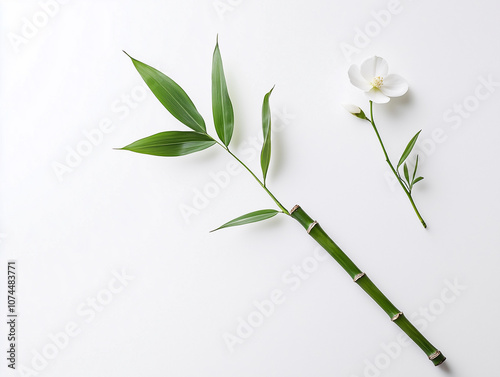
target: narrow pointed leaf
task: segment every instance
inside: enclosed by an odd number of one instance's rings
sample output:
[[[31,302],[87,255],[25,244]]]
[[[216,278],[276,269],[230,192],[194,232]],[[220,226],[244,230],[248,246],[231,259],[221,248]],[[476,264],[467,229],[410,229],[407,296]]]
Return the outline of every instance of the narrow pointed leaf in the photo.
[[[413,180],[412,185],[413,185],[420,181],[424,179],[424,177],[421,177],[421,176]]]
[[[233,132],[234,124],[234,114],[232,104],[228,93],[219,46],[217,41],[213,55],[212,70],[212,107],[214,123],[216,131],[221,141],[227,146],[229,145]]]
[[[404,175],[407,182],[410,183],[409,178],[409,174],[408,167],[406,163],[404,163]]]
[[[412,178],[412,181],[416,180],[415,179],[416,174],[418,166],[419,157],[417,154],[416,158],[415,167],[414,165],[414,170]]]
[[[398,163],[397,167],[401,166],[403,162],[404,162],[411,152],[416,142],[421,131],[421,129],[409,142],[400,159]]]
[[[279,211],[271,209],[262,210],[256,211],[243,215],[232,220],[224,224],[218,228],[211,231],[212,232],[221,229],[229,227],[238,226],[265,220],[275,216]]]
[[[145,82],[157,98],[170,113],[181,122],[195,131],[206,133],[206,128],[205,123],[202,117],[189,97],[180,86],[166,75],[152,67],[133,58],[127,54],[131,59],[135,67]]]
[[[262,109],[262,116],[263,138],[263,145],[261,153],[261,166],[263,174],[263,180],[264,184],[265,184],[271,156],[271,114],[269,102],[269,98],[274,88],[274,86],[264,97]]]
[[[132,151],[138,153],[160,156],[180,156],[189,154],[206,149],[215,144],[215,140],[206,134],[190,131],[166,131],[138,140],[120,149]]]

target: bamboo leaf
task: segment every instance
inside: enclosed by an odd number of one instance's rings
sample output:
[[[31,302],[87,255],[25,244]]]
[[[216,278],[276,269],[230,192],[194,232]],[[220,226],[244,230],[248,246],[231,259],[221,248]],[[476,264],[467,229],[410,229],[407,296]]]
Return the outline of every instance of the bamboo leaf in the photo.
[[[403,167],[404,169],[404,175],[407,182],[410,183],[409,178],[409,174],[408,167],[406,163],[405,162]]]
[[[214,123],[216,131],[221,141],[227,146],[229,145],[233,132],[234,124],[234,114],[232,104],[227,89],[222,60],[217,39],[215,50],[213,54],[212,69],[212,107]]]
[[[215,144],[216,141],[206,134],[190,131],[166,131],[138,140],[120,149],[132,151],[138,153],[160,156],[180,156],[189,154],[206,149]]]
[[[411,152],[416,142],[421,131],[421,129],[409,142],[402,155],[398,163],[397,167],[399,168],[403,162],[404,162]]]
[[[421,177],[421,176],[413,180],[412,185],[412,186],[418,182],[424,179],[424,177]]]
[[[229,227],[238,226],[265,220],[275,216],[280,211],[269,209],[264,210],[260,210],[249,213],[236,218],[211,231],[212,232],[221,229]]]
[[[195,131],[199,132],[206,133],[206,128],[204,120],[189,97],[180,86],[166,75],[152,67],[133,58],[125,52],[131,59],[135,67],[145,82],[156,97],[171,114],[181,122]]]
[[[416,158],[415,167],[414,165],[414,170],[412,178],[412,181],[416,180],[415,179],[416,174],[418,166],[419,157],[417,154]]]
[[[264,97],[262,109],[262,117],[263,139],[263,145],[261,153],[261,166],[263,174],[263,181],[265,186],[265,184],[268,170],[270,162],[271,154],[271,113],[269,103],[269,98],[274,88],[274,86]]]

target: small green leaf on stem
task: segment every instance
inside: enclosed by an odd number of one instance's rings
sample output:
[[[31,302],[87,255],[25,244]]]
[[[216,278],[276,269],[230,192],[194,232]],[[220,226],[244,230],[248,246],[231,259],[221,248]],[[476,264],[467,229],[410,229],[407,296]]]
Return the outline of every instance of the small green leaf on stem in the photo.
[[[206,133],[206,128],[204,120],[189,97],[180,86],[166,75],[152,67],[133,58],[125,52],[131,59],[135,67],[145,82],[156,97],[171,114],[181,122],[195,131]]]
[[[410,182],[409,179],[409,174],[408,167],[406,163],[405,162],[403,167],[404,171],[404,174],[405,178],[409,185]]]
[[[211,231],[212,232],[221,229],[229,227],[238,226],[265,220],[275,216],[277,214],[281,212],[276,210],[270,209],[260,210],[249,213],[236,218]]]
[[[269,98],[274,88],[274,86],[264,97],[262,109],[262,116],[263,138],[263,145],[261,153],[261,166],[263,174],[263,182],[265,186],[271,155],[271,113],[269,103]]]
[[[397,166],[399,168],[409,155],[411,152],[416,142],[421,131],[421,129],[409,142],[400,159]]]
[[[416,158],[415,167],[414,165],[414,170],[412,178],[412,181],[416,180],[415,179],[416,174],[418,166],[419,157],[417,154]]]
[[[212,107],[214,123],[217,134],[223,143],[227,146],[229,145],[233,132],[234,124],[234,114],[232,104],[228,92],[224,73],[222,60],[217,39],[216,46],[213,54],[212,71]]]
[[[206,149],[215,144],[217,142],[207,134],[190,131],[166,131],[138,140],[131,144],[119,149],[132,151],[138,153],[160,156],[167,156],[171,157],[176,156],[180,156],[189,154]]]
[[[424,177],[421,177],[421,176],[413,180],[412,185],[412,186],[419,182],[420,181],[424,179]]]

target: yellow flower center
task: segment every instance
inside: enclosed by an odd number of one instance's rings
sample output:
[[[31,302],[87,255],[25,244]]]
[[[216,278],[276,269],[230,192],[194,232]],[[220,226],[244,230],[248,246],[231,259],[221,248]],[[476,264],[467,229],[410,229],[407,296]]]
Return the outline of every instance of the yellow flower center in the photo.
[[[378,76],[374,78],[373,78],[371,82],[369,83],[375,88],[380,88],[383,84],[383,77],[379,76]]]

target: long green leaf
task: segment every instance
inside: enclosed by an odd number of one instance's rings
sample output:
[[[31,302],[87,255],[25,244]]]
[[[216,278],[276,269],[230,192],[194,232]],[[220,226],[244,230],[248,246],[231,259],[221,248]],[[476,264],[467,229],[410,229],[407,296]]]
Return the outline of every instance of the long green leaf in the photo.
[[[189,97],[180,86],[166,75],[152,67],[133,58],[125,52],[131,59],[135,67],[145,82],[157,98],[170,113],[181,122],[195,131],[206,133],[206,128],[204,120]]]
[[[233,132],[234,124],[234,114],[232,104],[228,92],[224,73],[222,60],[217,39],[215,50],[213,54],[212,69],[212,107],[214,123],[216,131],[221,141],[227,146],[229,145]]]
[[[229,227],[238,226],[265,220],[275,216],[279,211],[271,209],[267,209],[265,210],[261,210],[252,212],[241,216],[234,219],[211,231],[212,232],[221,229]]]
[[[267,174],[270,162],[271,154],[271,113],[269,103],[269,98],[274,88],[274,86],[264,97],[262,109],[262,117],[263,139],[263,145],[261,153],[261,166],[263,174],[263,181],[265,186]]]
[[[180,156],[189,154],[206,149],[215,144],[217,142],[206,134],[190,131],[166,131],[138,140],[120,149],[132,151],[138,153],[160,156]]]
[[[398,163],[397,167],[399,168],[400,165],[404,162],[411,152],[414,146],[421,131],[421,129],[409,142],[402,155]]]

